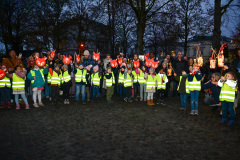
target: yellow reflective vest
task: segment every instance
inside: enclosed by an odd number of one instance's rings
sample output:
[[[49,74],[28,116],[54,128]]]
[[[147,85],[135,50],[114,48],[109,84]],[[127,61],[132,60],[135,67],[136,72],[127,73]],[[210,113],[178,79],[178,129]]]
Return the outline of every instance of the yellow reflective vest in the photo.
[[[14,73],[13,72],[12,83],[12,88],[13,90],[20,89],[25,89],[25,84],[26,76],[24,79],[19,77]]]
[[[10,78],[8,78],[5,76],[4,78],[0,80],[0,88],[2,88],[6,86],[6,87],[11,88],[11,85]]]

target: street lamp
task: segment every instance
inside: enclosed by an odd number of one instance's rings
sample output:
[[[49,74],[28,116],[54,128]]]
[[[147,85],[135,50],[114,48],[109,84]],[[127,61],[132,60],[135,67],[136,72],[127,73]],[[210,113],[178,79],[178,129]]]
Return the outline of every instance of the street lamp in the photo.
[[[81,42],[79,49],[79,55],[82,56],[81,54],[81,50],[83,50],[84,46],[83,42],[82,44]]]

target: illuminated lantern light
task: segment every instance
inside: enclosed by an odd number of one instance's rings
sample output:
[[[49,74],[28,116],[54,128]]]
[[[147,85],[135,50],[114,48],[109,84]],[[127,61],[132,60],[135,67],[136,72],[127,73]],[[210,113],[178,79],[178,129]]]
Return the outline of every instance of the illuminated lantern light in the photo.
[[[215,69],[216,67],[216,60],[215,59],[211,59],[210,62],[210,69]]]
[[[218,57],[218,67],[224,67],[224,55],[223,54],[219,54]]]
[[[198,65],[197,63],[198,67],[202,67],[203,63],[203,58],[201,56],[197,58],[197,59]]]
[[[167,72],[167,76],[171,76],[172,74],[172,69],[168,69]]]

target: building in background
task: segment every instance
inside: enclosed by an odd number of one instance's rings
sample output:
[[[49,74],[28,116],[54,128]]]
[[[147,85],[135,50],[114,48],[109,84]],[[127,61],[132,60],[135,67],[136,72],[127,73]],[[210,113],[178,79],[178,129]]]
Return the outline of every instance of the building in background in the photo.
[[[199,44],[200,46],[201,53],[203,57],[204,60],[207,60],[211,55],[212,57],[212,50],[211,52],[212,42],[212,36],[196,36],[194,37],[188,41],[188,44],[187,57],[190,57],[195,58],[197,53],[197,49],[196,44]],[[229,48],[230,49],[232,45],[231,44],[231,39],[227,37],[223,36],[221,38],[221,43],[227,43],[227,45]]]
[[[98,52],[96,51],[100,52],[103,58],[106,54],[110,54],[110,42],[108,36],[108,26],[103,24],[96,21],[91,20],[86,17],[84,18],[85,17],[81,18],[81,23],[78,18],[77,20],[76,18],[68,19],[61,24],[64,28],[64,36],[62,36],[61,42],[59,45],[59,52],[61,53],[68,54],[72,54],[72,56],[75,52],[78,54],[83,54],[84,50],[88,50],[92,54],[93,51]],[[58,45],[55,40],[55,46]]]

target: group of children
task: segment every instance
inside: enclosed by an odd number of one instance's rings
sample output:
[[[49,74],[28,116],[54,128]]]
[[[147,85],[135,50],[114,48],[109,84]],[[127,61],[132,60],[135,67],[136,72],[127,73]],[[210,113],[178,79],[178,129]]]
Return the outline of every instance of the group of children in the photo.
[[[81,94],[83,104],[86,104],[86,96],[88,101],[90,101],[90,92],[92,96],[91,103],[100,102],[100,83],[102,78],[106,88],[106,99],[108,104],[113,104],[112,98],[114,91],[114,84],[119,86],[119,99],[128,102],[138,101],[138,94],[140,97],[140,101],[147,101],[147,106],[153,106],[155,103],[165,105],[164,98],[164,91],[168,82],[167,74],[161,68],[157,74],[153,68],[148,68],[143,65],[140,68],[128,69],[124,66],[121,66],[117,77],[118,81],[116,84],[115,77],[111,67],[107,68],[105,75],[100,75],[98,65],[92,67],[91,71],[86,69],[86,67],[81,64],[64,65],[61,67],[50,62],[49,66],[47,65],[41,68],[34,62],[32,68],[28,74],[19,66],[15,66],[14,73],[10,73],[6,72],[6,76],[0,80],[1,103],[1,107],[5,107],[6,103],[9,109],[11,106],[11,90],[12,88],[12,93],[15,97],[16,109],[20,109],[19,100],[19,94],[25,103],[27,109],[29,109],[29,105],[25,93],[25,81],[27,77],[31,82],[31,88],[33,92],[33,106],[35,107],[44,106],[41,95],[45,85],[45,80],[44,75],[48,75],[47,78],[48,83],[51,87],[51,101],[54,105],[59,103],[60,89],[61,88],[63,92],[64,104],[70,104],[69,95],[69,90],[72,85],[71,74],[75,74],[76,89],[75,102],[78,105],[80,94]],[[237,84],[236,78],[232,72],[228,72],[225,76],[220,77],[213,74],[210,86],[201,84],[203,77],[197,66],[190,67],[190,73],[188,74],[183,70],[181,76],[174,74],[174,78],[179,82],[178,89],[177,89],[180,95],[181,105],[181,110],[185,110],[187,106],[188,94],[190,94],[191,108],[190,115],[198,115],[198,100],[201,89],[211,88],[211,85],[220,87],[221,87],[219,98],[220,104],[216,104],[222,106],[222,123],[226,123],[229,111],[230,117],[229,124],[233,124],[235,119],[235,115],[233,106]],[[7,66],[2,66],[3,70]]]

